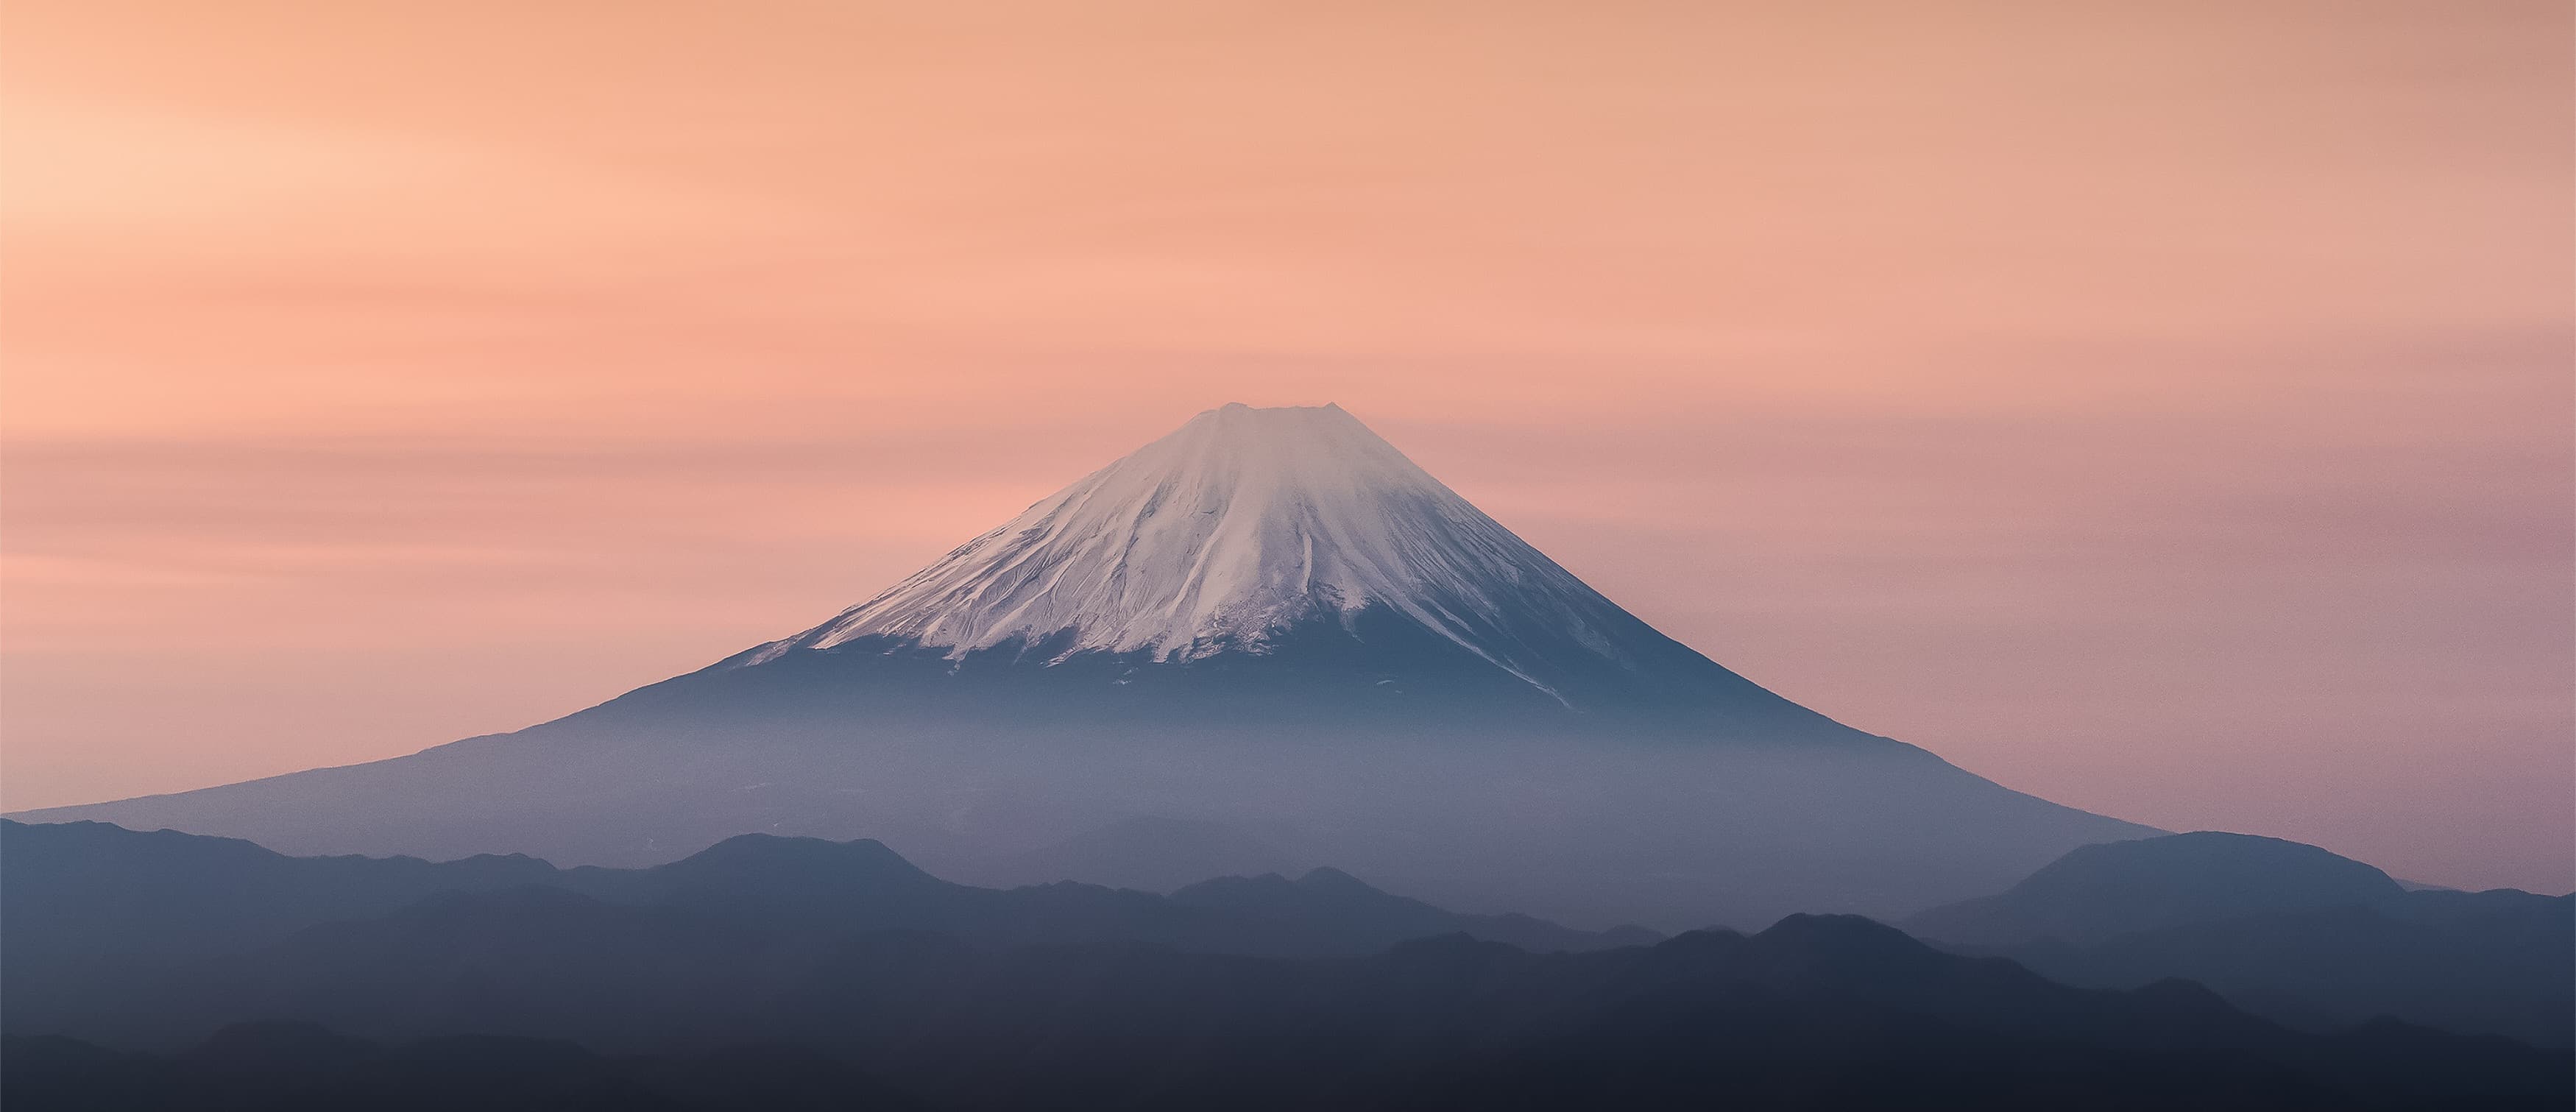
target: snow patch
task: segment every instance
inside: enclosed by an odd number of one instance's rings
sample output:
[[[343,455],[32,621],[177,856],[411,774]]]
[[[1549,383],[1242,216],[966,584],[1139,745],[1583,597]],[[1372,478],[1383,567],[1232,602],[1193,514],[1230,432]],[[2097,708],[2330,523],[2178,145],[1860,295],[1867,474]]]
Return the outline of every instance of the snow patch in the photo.
[[[1612,660],[1624,655],[1599,620],[1617,607],[1429,475],[1339,406],[1254,408],[1237,403],[1199,414],[1176,431],[1067,487],[884,592],[813,629],[746,654],[743,665],[877,635],[947,650],[952,658],[1014,642],[1031,644],[1069,635],[1066,652],[1142,653],[1158,660],[1193,660],[1228,651],[1260,653],[1276,632],[1321,617],[1349,618],[1372,604],[1390,608],[1545,691],[1550,689],[1514,662],[1510,644],[1486,644],[1477,633],[1535,621]]]

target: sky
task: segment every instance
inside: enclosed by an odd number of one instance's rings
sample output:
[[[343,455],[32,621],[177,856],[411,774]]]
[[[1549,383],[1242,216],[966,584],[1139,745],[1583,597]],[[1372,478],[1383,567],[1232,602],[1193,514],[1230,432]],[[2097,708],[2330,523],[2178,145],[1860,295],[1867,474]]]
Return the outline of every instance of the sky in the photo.
[[[2576,888],[2576,118],[2570,11],[2550,2],[1777,3],[597,3],[14,0],[0,10],[0,806],[73,804],[378,758],[548,719],[812,624],[1215,404],[1342,404],[1455,488],[1644,619],[1786,696],[2048,799],[2172,829],[2220,828],[2310,841],[2427,883]]]

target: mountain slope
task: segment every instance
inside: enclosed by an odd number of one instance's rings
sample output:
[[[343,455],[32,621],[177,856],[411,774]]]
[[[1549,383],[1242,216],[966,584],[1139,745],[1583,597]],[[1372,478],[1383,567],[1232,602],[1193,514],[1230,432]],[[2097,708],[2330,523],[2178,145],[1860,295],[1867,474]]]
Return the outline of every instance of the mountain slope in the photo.
[[[2576,898],[2500,890],[2478,893],[2406,890],[2375,868],[2308,845],[2242,835],[2202,832],[2078,849],[2004,893],[1925,912],[1905,922],[1909,930],[1966,952],[2002,954],[2067,984],[2129,989],[2176,977],[2203,983],[2240,1007],[2310,1030],[2342,1029],[2381,1015],[2462,1032],[2500,1034],[2545,1047],[2576,1046]]]
[[[309,931],[425,906],[475,906],[473,895],[541,909],[603,905],[650,909],[749,944],[781,939],[827,939],[868,930],[936,931],[985,946],[1131,941],[1202,952],[1303,957],[1364,955],[1414,937],[1460,932],[1546,950],[1584,950],[1654,942],[1661,937],[1635,928],[1603,936],[1531,918],[1466,916],[1382,892],[1339,873],[1334,884],[1297,885],[1257,902],[1183,899],[1069,883],[1000,890],[947,883],[880,844],[742,835],[675,863],[639,870],[555,867],[529,858],[481,858],[435,864],[414,859],[287,857],[246,842],[161,831],[144,834],[102,824],[27,825],[0,819],[0,1018],[13,1030],[53,1030],[107,1022],[132,1007],[116,986],[147,985],[193,963],[229,961]]]
[[[1368,959],[1297,961],[1198,954],[1124,943],[994,949],[918,933],[854,933],[822,946],[714,930],[674,909],[627,907],[545,889],[461,896],[311,932],[167,986],[154,1002],[191,1031],[214,1031],[251,1013],[384,1040],[469,1031],[628,1053],[749,1042],[802,1044],[884,1082],[955,1106],[1007,1108],[1627,1107],[2346,1108],[2440,1106],[2480,1097],[2535,1109],[2568,1099],[2568,1055],[2386,1024],[2333,1036],[2300,1035],[2244,1014],[2198,987],[2173,982],[2130,993],[2068,989],[2007,962],[1944,955],[1881,925],[1847,917],[1793,916],[1754,936],[1696,931],[1652,947],[1545,956],[1453,935],[1410,942]]]
[[[793,654],[867,645],[933,649],[952,662],[997,649],[1059,663],[1083,653],[1153,665],[1285,652],[1290,638],[1339,630],[1361,643],[1406,643],[1409,653],[1462,655],[1571,707],[1617,708],[1613,695],[1750,701],[1786,713],[1787,705],[1653,631],[1446,487],[1338,407],[1260,409],[1234,404],[1200,414],[1173,433],[1060,491],[879,595],[804,633],[749,650],[726,665],[753,668]]]
[[[493,890],[553,882],[559,873],[545,862],[524,857],[488,856],[434,863],[413,858],[286,857],[245,841],[164,831],[136,832],[101,823],[27,825],[0,819],[0,972],[7,989],[0,1002],[82,996],[98,977],[247,950],[317,923],[386,913],[438,892]]]
[[[1907,930],[1950,943],[1993,945],[2054,939],[2079,944],[2162,927],[2217,921],[2259,913],[2387,904],[2404,898],[2405,889],[2379,869],[2307,844],[2213,830],[2080,847],[2000,893],[1928,910],[1903,922]]]
[[[23,815],[244,836],[292,852],[406,853],[444,857],[513,850],[561,861],[632,866],[668,861],[743,832],[891,840],[944,876],[1018,882],[1049,847],[1144,817],[1218,826],[1241,835],[1194,858],[1236,873],[1327,861],[1445,905],[1473,911],[1527,910],[1586,925],[1760,923],[1797,909],[1897,915],[2000,887],[2075,846],[2152,832],[2004,789],[1911,746],[1846,727],[1751,683],[1627,613],[1425,473],[1339,408],[1264,410],[1228,405],[1074,484],[869,601],[810,629],[553,722],[390,760],[190,792]]]
[[[1340,938],[1351,951],[1380,949],[1384,940],[1463,934],[1536,952],[1588,950],[1613,945],[1643,945],[1660,941],[1660,934],[1633,926],[1600,933],[1575,931],[1523,915],[1463,916],[1422,902],[1380,891],[1337,869],[1318,868],[1292,880],[1276,874],[1211,879],[1175,890],[1169,898],[1174,904],[1213,910],[1296,931],[1319,939]]]

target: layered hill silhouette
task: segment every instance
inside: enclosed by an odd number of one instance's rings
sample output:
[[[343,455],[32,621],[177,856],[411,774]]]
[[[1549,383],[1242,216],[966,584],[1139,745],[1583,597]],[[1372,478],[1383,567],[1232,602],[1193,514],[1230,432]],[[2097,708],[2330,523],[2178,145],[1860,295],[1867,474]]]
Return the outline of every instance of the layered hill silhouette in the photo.
[[[1925,911],[1904,921],[1908,929],[1947,941],[1974,944],[2009,944],[2051,939],[2082,945],[2140,931],[2225,920],[2263,913],[2386,904],[2406,898],[2406,889],[2379,869],[2314,846],[2273,838],[2205,831],[2078,848],[1997,894]]]
[[[667,862],[745,832],[888,841],[957,879],[1020,882],[1067,845],[1089,875],[1177,881],[1172,869],[1123,870],[1078,852],[1149,820],[1219,829],[1189,864],[1243,874],[1329,862],[1448,907],[1532,912],[1584,925],[1762,923],[1795,909],[1902,914],[1998,889],[2074,847],[2154,832],[2007,790],[1914,747],[1837,724],[1719,665],[1621,608],[1436,480],[1339,407],[1257,409],[1231,404],[1082,479],[870,600],[814,627],[547,724],[389,760],[171,795],[27,813],[33,821],[89,820],[242,837],[295,853],[530,854],[566,864],[636,866]]]
[[[2576,896],[2547,896],[2518,891],[2409,890],[2374,867],[2301,843],[2221,832],[2199,832],[2087,847],[2072,852],[2003,893],[1927,911],[1902,923],[1909,932],[1972,952],[2003,954],[2066,984],[2127,988],[2176,977],[2203,983],[2248,1010],[2310,1029],[2328,1031],[2385,1015],[2456,1031],[2497,1033],[2545,1046],[2576,1046]]]
[[[1697,932],[1651,947],[1547,958],[1458,936],[1421,940],[1359,962],[1304,962],[1091,947],[994,953],[863,939],[791,1002],[793,1041],[679,1041],[651,1051],[598,1050],[568,1038],[516,1034],[359,1041],[301,1019],[232,1026],[178,1052],[126,1052],[54,1035],[0,1039],[0,1092],[14,1109],[585,1107],[700,1109],[842,1108],[1179,1109],[1937,1108],[2546,1109],[2569,1100],[2568,1055],[2384,1023],[2336,1036],[2302,1035],[2250,1017],[2183,982],[2122,994],[2064,988],[2009,965],[1941,955],[1879,925],[1851,917],[1795,917],[1755,936]],[[615,1006],[645,1010],[623,1018],[530,1007],[609,968],[631,977],[645,958],[686,962],[699,954],[626,948],[543,978],[511,952],[428,966],[459,981],[441,986],[394,966],[447,956],[405,949],[389,934],[384,976],[360,982],[400,1004],[457,1003],[439,1019],[517,1029],[580,1030],[612,1045],[691,1029],[660,991],[624,993]],[[381,1004],[285,995],[264,1005],[376,1023]],[[722,1009],[729,1002],[697,994],[680,1007]]]
[[[651,870],[559,869],[521,857],[446,862],[284,857],[235,841],[102,825],[0,826],[1,1097],[12,1108],[567,1107],[1334,1108],[1781,1107],[2427,1108],[2564,1106],[2576,1057],[2499,1038],[2451,1035],[2386,1019],[2318,1034],[2276,1025],[2190,983],[2163,979],[2130,991],[2067,987],[2005,959],[1949,954],[1859,917],[1793,915],[1758,933],[1592,934],[1528,920],[1456,916],[1329,871],[1208,881],[1163,897],[1066,883],[1002,892],[948,884],[879,845],[748,836]],[[62,971],[50,981],[21,979],[30,965]]]
[[[996,891],[936,879],[881,844],[741,835],[676,863],[645,869],[561,868],[527,857],[482,857],[438,863],[406,858],[288,857],[244,841],[163,832],[136,832],[100,823],[30,825],[0,819],[0,1016],[11,1030],[69,1030],[131,1012],[159,1016],[169,1009],[153,1001],[176,970],[278,944],[305,931],[455,900],[537,901],[500,906],[636,908],[747,939],[814,939],[875,930],[931,931],[983,946],[1117,941],[1212,952],[1275,956],[1357,956],[1415,937],[1457,932],[1544,952],[1603,948],[1662,938],[1642,928],[1590,933],[1519,915],[1462,915],[1380,891],[1338,870],[1316,870],[1295,881],[1273,875],[1211,881],[1165,896],[1068,882]]]

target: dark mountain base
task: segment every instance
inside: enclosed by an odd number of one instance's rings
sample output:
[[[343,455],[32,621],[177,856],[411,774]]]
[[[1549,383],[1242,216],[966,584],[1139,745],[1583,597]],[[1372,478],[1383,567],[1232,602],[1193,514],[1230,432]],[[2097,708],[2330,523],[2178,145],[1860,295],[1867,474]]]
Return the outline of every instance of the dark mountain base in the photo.
[[[641,865],[673,860],[743,831],[885,842],[940,874],[981,883],[1031,882],[1030,851],[1147,815],[1215,824],[1240,833],[1244,860],[1197,855],[1192,867],[1234,873],[1327,863],[1446,906],[1475,911],[1521,910],[1590,927],[1637,921],[1665,929],[1760,923],[1801,908],[1895,916],[1966,895],[1996,891],[2073,846],[2151,832],[2006,791],[1908,747],[1817,753],[1655,743],[1415,734],[1291,738],[1249,728],[1160,735],[992,736],[952,723],[707,741],[599,732],[574,723],[453,745],[399,760],[42,815],[243,837],[290,852],[458,857],[522,852],[562,863]]]
[[[1949,955],[1864,918],[1792,915],[1759,934],[1592,935],[1519,916],[1468,917],[1376,890],[1339,871],[1210,881],[1164,896],[1064,884],[998,891],[940,881],[879,845],[745,836],[653,870],[558,869],[521,857],[454,861],[286,858],[242,842],[105,827],[0,825],[7,868],[0,870],[0,1096],[9,1108],[758,1108],[857,1107],[1233,1109],[1681,1107],[2294,1108],[2564,1107],[2576,1057],[2495,1038],[2460,1037],[2384,1021],[2329,1034],[2304,1034],[2248,1015],[2198,985],[2164,980],[2129,992],[2068,988],[2006,960]]]
[[[2570,1100],[2570,1056],[2390,1025],[2327,1038],[2298,1035],[2246,1017],[2187,984],[2123,994],[2062,989],[2008,964],[1945,957],[1866,921],[1794,918],[1758,936],[1695,934],[1652,948],[1546,958],[1462,938],[1424,940],[1370,961],[1327,963],[1224,958],[1125,946],[982,952],[926,938],[856,937],[793,968],[797,985],[745,977],[741,956],[661,930],[651,943],[504,914],[506,926],[476,932],[478,956],[442,951],[420,925],[391,922],[336,939],[322,952],[276,954],[257,970],[285,980],[259,1007],[368,1031],[505,1031],[472,1038],[391,1034],[393,1050],[337,1039],[308,1024],[232,1028],[170,1059],[121,1055],[61,1039],[13,1037],[0,1047],[0,1096],[14,1112],[60,1108],[612,1108],[917,1107],[1044,1109],[1694,1108],[2281,1109],[2552,1108]],[[691,976],[710,957],[728,976]]]
[[[400,912],[411,922],[446,925],[469,947],[473,929],[511,922],[560,926],[559,917],[603,925],[598,944],[648,926],[726,950],[711,962],[873,931],[926,931],[983,947],[1115,942],[1160,945],[1183,951],[1281,957],[1360,957],[1418,937],[1456,932],[1541,952],[1592,950],[1659,941],[1662,936],[1638,927],[1596,935],[1521,915],[1467,916],[1376,889],[1338,870],[1204,881],[1166,896],[1067,883],[999,890],[950,883],[920,870],[882,845],[742,835],[679,862],[644,870],[558,869],[525,857],[480,857],[436,864],[408,858],[288,858],[247,842],[88,823],[31,826],[0,820],[6,867],[0,871],[0,1026],[173,1047],[199,1037],[226,1018],[234,992],[268,993],[280,986],[237,978],[242,960],[279,948],[328,946],[350,926]],[[539,941],[503,935],[488,942],[503,949]]]
[[[2546,1047],[2576,1047],[2576,897],[2498,890],[2478,893],[2407,889],[2376,868],[2300,843],[2221,832],[2199,832],[2080,848],[2002,893],[1934,909],[1904,922],[1907,930],[1964,952],[2002,954],[2065,983],[2125,989],[2177,977],[2207,985],[2241,1007],[2308,1030],[2335,1030],[2384,1015],[2456,1031],[2500,1034]]]
[[[410,854],[438,858],[516,851],[564,864],[657,865],[744,832],[882,840],[946,876],[991,883],[1068,879],[1031,873],[1055,845],[1143,819],[1216,825],[1232,833],[1186,859],[1197,876],[1331,864],[1460,910],[1525,911],[1585,925],[1760,925],[1792,911],[1846,911],[1891,917],[1999,889],[2075,846],[2155,832],[2004,789],[1911,746],[1851,729],[1768,692],[1639,626],[1636,671],[1549,641],[1543,629],[1488,630],[1534,660],[1559,660],[1558,685],[1602,696],[1573,708],[1423,627],[1376,609],[1273,636],[1260,654],[1226,653],[1189,662],[1019,644],[963,657],[875,637],[752,664],[726,662],[516,734],[470,739],[408,757],[178,794],[25,814],[37,822],[85,820],[240,837],[292,853]]]

